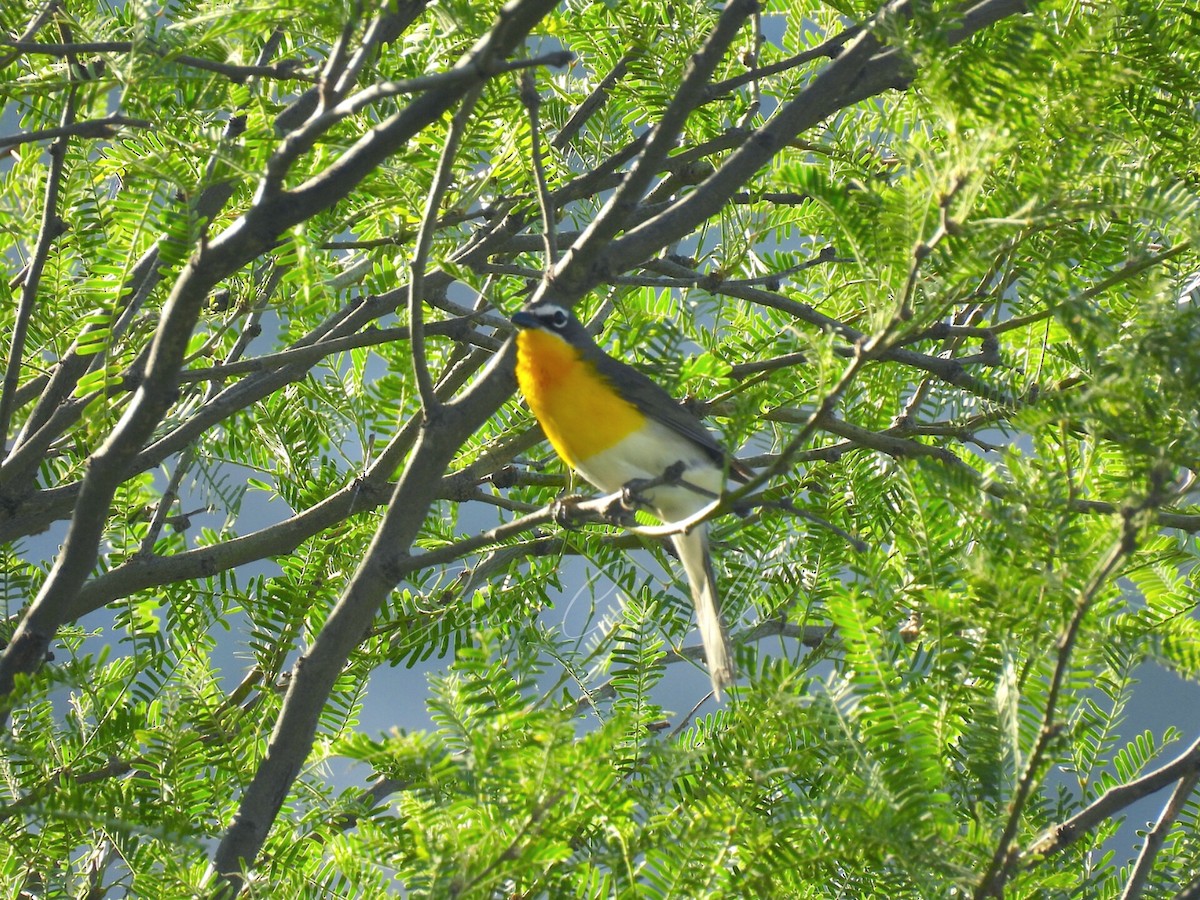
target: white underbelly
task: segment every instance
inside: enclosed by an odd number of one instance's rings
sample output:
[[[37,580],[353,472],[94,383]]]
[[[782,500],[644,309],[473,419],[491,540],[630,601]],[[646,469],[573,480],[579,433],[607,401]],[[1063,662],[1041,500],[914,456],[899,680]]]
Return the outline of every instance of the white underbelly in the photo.
[[[725,474],[702,448],[664,425],[648,421],[646,426],[617,444],[578,463],[577,470],[582,477],[606,494],[618,491],[631,481],[658,478],[671,466],[682,460],[685,468],[682,485],[661,485],[646,491],[643,495],[662,520],[670,522],[686,518],[710,503],[725,485]],[[701,490],[694,490],[687,485],[693,485]]]

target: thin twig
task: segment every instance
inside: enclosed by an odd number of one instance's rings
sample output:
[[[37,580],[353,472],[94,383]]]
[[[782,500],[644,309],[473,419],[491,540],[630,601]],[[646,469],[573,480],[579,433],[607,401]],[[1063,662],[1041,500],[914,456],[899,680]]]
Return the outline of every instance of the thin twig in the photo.
[[[735,286],[765,285],[776,291],[784,279],[807,270],[816,266],[828,263],[851,263],[857,261],[851,257],[839,257],[831,244],[821,250],[815,257],[781,270],[743,279],[731,279],[722,283]]]
[[[954,324],[939,322],[926,332],[932,332],[935,328],[949,335],[944,339],[938,357],[963,359],[957,355],[968,336],[963,331],[968,330],[983,332],[976,336],[981,338],[984,351],[992,365],[1000,365],[999,343],[992,334],[985,329],[976,329],[962,323],[979,321],[983,313],[980,305],[972,304],[954,315]],[[927,374],[915,387],[900,413],[895,417],[894,422],[908,426],[914,425],[920,417],[920,412],[934,388],[936,380]],[[911,340],[920,340],[922,336],[916,335]],[[949,329],[959,329],[952,333]]]
[[[423,307],[425,271],[442,198],[453,179],[453,168],[458,149],[482,90],[482,83],[469,89],[451,122],[446,141],[426,202],[426,207],[418,232],[411,267],[408,309],[411,333],[410,350],[416,379],[426,420],[433,418],[442,405],[436,395],[426,356]]]
[[[539,116],[540,98],[537,91],[535,79],[531,70],[525,69],[520,75],[520,98],[528,113],[531,133],[531,161],[538,202],[543,221],[543,237],[545,248],[545,272],[551,271],[557,259],[556,224],[552,203],[547,187],[542,152]]]
[[[342,34],[319,78],[317,86],[320,96],[320,107],[326,109],[345,97],[369,59],[375,54],[385,30],[385,23],[393,14],[388,9],[388,5],[384,5],[381,12],[368,24],[352,56],[348,52],[359,20],[363,14],[363,0],[352,0],[350,13],[344,26]]]
[[[834,59],[841,52],[841,48],[863,30],[863,26],[855,25],[826,40],[819,45],[767,66],[755,67],[741,74],[713,84],[708,89],[709,98],[714,99],[737,89],[748,83],[756,82],[782,72],[788,71],[815,59],[824,58]]]
[[[910,261],[904,289],[901,296],[900,305],[901,316],[906,320],[912,318],[913,300],[922,264],[931,255],[941,241],[950,235],[951,229],[948,213],[948,209],[954,198],[966,182],[960,177],[941,198],[939,204],[940,217],[938,223],[930,236],[917,242],[910,253]]]
[[[562,151],[589,119],[605,102],[611,89],[626,73],[630,64],[642,51],[636,50],[626,53],[604,77],[572,113],[569,119],[551,142],[551,146],[558,150]]]
[[[351,0],[347,16],[340,33],[317,80],[318,111],[329,109],[343,97],[356,77],[360,67],[374,49],[366,35],[351,59],[350,46],[356,32],[358,23],[363,13],[363,0]],[[372,26],[380,21],[381,16],[372,20]]]
[[[477,73],[466,68],[456,68],[447,71],[425,75],[399,81],[388,81],[378,82],[349,97],[330,110],[329,115],[340,119],[358,112],[375,102],[399,95],[417,93],[429,90],[437,90],[478,77]],[[511,71],[525,70],[545,66],[557,68],[564,66],[574,59],[574,55],[568,51],[557,51],[539,56],[498,62],[490,66],[488,74],[492,76]]]
[[[182,453],[156,505],[147,530],[133,556],[136,559],[147,559],[153,554],[154,546],[166,523],[172,506],[179,497],[179,489],[183,479],[194,463],[195,459],[195,450],[190,447]]]
[[[1047,693],[1041,728],[1009,806],[1008,817],[990,864],[973,893],[975,900],[1002,896],[1005,884],[1020,860],[1013,847],[1025,806],[1041,775],[1043,760],[1051,743],[1061,730],[1056,720],[1059,698],[1082,623],[1099,593],[1136,549],[1139,513],[1150,507],[1155,494],[1135,506],[1122,510],[1121,533],[1091,574],[1077,597],[1071,619],[1057,642],[1055,666]]]
[[[332,240],[322,242],[316,245],[319,249],[339,251],[348,250],[367,250],[385,247],[402,246],[412,240],[416,233],[415,229],[400,228],[392,235],[380,238],[356,240]],[[450,211],[439,218],[437,225],[439,229],[486,217],[485,212],[479,209]]]
[[[0,137],[0,149],[39,141],[71,136],[94,138],[106,138],[114,136],[121,127],[140,128],[151,128],[155,125],[148,120],[133,118],[121,115],[112,115],[101,119],[89,120],[41,130]]]
[[[856,346],[870,338],[867,334],[820,312],[810,305],[793,299],[775,291],[729,283],[718,277],[697,271],[685,265],[677,258],[661,258],[646,262],[644,268],[649,271],[660,272],[669,276],[689,279],[710,293],[738,298],[784,312],[796,318],[842,337],[850,345],[834,349],[838,355],[852,359],[857,353]],[[896,341],[890,343],[880,358],[928,371],[947,383],[994,402],[1011,403],[1013,399],[968,371],[964,360],[942,358],[900,346],[907,336],[898,336]]]
[[[1060,314],[1065,303],[1081,303],[1103,294],[1111,288],[1194,248],[1196,243],[1189,239],[1184,239],[1167,249],[1136,258],[1118,268],[1111,274],[1062,302],[1048,305],[1035,313],[1010,318],[989,327],[992,333],[997,335],[1044,321]]]
[[[775,357],[734,364],[730,368],[730,377],[737,381],[760,373],[770,371],[775,371],[805,364],[809,359],[809,355],[803,352],[794,352]]]
[[[1196,771],[1180,779],[1154,826],[1147,836],[1136,863],[1119,900],[1136,900],[1141,896],[1148,881],[1155,861],[1173,824],[1183,811],[1186,803],[1200,781],[1200,771]]]
[[[65,229],[58,215],[58,201],[65,165],[67,142],[65,135],[56,138],[49,149],[50,161],[44,194],[42,218],[33,255],[26,268],[19,304],[13,330],[0,398],[0,460],[7,454],[9,428],[14,410],[28,328],[36,301],[42,273],[54,241]],[[77,88],[73,85],[68,91],[61,118],[60,128],[69,128],[74,120]]]
[[[282,184],[282,179],[294,160],[313,146],[320,135],[342,120],[381,100],[402,94],[428,93],[451,90],[463,84],[484,81],[504,72],[536,66],[562,67],[575,58],[569,51],[557,51],[543,56],[513,61],[501,61],[457,66],[446,71],[393,82],[380,82],[346,98],[339,98],[318,110],[314,108],[313,113],[291,131],[268,162],[267,169],[273,187]]]
[[[253,77],[286,80],[313,81],[314,77],[302,71],[309,63],[303,59],[288,60],[272,65],[236,65],[184,54],[176,55],[149,42],[112,41],[65,43],[42,43],[30,41],[17,41],[0,38],[0,46],[7,46],[17,53],[28,53],[61,57],[90,53],[119,53],[144,52],[179,65],[220,74],[239,84]]]
[[[1064,822],[1049,829],[1021,854],[1021,863],[1032,866],[1064,850],[1085,834],[1123,809],[1171,784],[1200,772],[1200,737],[1190,747],[1172,761],[1130,782],[1112,787],[1088,806]]]
[[[49,0],[34,16],[25,30],[16,40],[21,43],[31,41],[38,31],[48,23],[61,6],[61,0]],[[16,50],[0,57],[0,68],[6,67],[21,55],[21,51]]]
[[[224,379],[234,375],[266,372],[293,365],[303,364],[309,366],[327,357],[344,351],[410,340],[411,332],[407,325],[388,328],[369,328],[354,334],[247,359],[223,362],[212,366],[184,371],[180,376],[180,383]],[[495,350],[499,344],[497,340],[475,333],[471,327],[472,323],[466,316],[427,324],[425,328],[426,336],[439,335],[476,344],[490,350]]]
[[[696,714],[703,705],[711,700],[714,695],[714,691],[710,689],[706,692],[680,720],[676,727],[672,729],[667,738],[668,743],[676,740],[679,736],[691,723]]]
[[[751,47],[742,54],[742,61],[746,69],[750,72],[757,70],[759,66],[761,49],[766,40],[762,30],[762,20],[761,11],[756,9],[752,17],[753,33]],[[750,83],[750,102],[738,122],[739,126],[749,127],[758,115],[762,107],[761,96],[761,83],[759,78],[755,77]]]

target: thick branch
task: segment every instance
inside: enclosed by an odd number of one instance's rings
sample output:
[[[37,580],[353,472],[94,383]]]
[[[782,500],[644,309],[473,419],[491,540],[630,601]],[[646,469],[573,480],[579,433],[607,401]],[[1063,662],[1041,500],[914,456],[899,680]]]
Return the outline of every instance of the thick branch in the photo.
[[[712,73],[724,58],[725,53],[746,20],[758,6],[756,0],[731,0],[724,8],[716,25],[698,52],[692,56],[671,103],[653,127],[640,155],[613,195],[554,269],[548,280],[556,282],[555,299],[574,301],[596,285],[594,263],[614,235],[628,226],[628,216],[637,206],[670,151],[674,147],[690,113],[705,100],[704,93]]]
[[[17,675],[34,671],[40,666],[55,632],[65,620],[70,605],[93,568],[114,493],[124,478],[125,470],[174,400],[177,375],[192,331],[208,293],[223,268],[219,250],[201,252],[187,264],[163,310],[149,358],[145,378],[128,409],[101,447],[92,455],[81,487],[65,542],[55,564],[0,659],[0,698],[9,698]],[[7,703],[1,718],[7,717]]]
[[[595,264],[606,272],[625,272],[647,259],[660,248],[685,237],[701,224],[717,214],[733,194],[800,133],[848,105],[890,89],[907,86],[908,62],[896,51],[880,52],[881,46],[870,27],[849,42],[841,54],[790,102],[781,107],[766,125],[756,131],[717,168],[696,190],[683,196],[666,211],[614,241]],[[947,42],[954,45],[990,24],[1024,10],[1023,0],[983,0],[969,8],[959,21],[963,24],[947,32]],[[906,5],[905,0],[886,6],[879,18],[900,14]]]
[[[291,786],[312,747],[320,713],[345,662],[400,576],[396,569],[418,534],[436,494],[441,476],[461,444],[512,389],[511,352],[500,353],[489,370],[505,373],[499,378],[484,378],[486,382],[503,385],[496,404],[468,412],[452,406],[427,427],[419,438],[377,534],[359,568],[307,654],[297,663],[266,756],[245,792],[234,820],[214,854],[214,867],[219,879],[214,892],[223,897],[237,895],[245,870],[257,856]],[[461,96],[462,92],[432,99],[428,93],[357,144],[327,171],[325,181],[358,183],[385,155],[379,148],[413,125],[423,126]],[[505,58],[556,5],[555,0],[515,0],[501,10],[498,22],[459,65],[476,66],[492,58]],[[301,208],[322,201],[330,186],[311,181],[289,198]]]

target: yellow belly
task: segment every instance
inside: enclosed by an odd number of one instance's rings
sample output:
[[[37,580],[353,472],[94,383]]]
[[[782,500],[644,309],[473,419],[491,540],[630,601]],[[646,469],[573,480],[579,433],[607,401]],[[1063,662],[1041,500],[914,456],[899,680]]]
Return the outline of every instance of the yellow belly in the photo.
[[[624,400],[598,374],[592,365],[581,358],[573,347],[554,335],[532,329],[519,332],[517,336],[518,349],[517,378],[524,396],[557,453],[574,468],[591,457],[613,446],[644,425],[645,417],[637,408]]]

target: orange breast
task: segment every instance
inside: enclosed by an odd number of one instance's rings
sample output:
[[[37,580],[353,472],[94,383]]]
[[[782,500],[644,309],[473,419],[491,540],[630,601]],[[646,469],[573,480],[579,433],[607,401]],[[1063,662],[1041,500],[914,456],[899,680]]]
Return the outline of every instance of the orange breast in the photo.
[[[618,395],[607,381],[600,377],[594,366],[581,358],[575,348],[555,335],[533,329],[520,331],[517,336],[517,378],[526,400],[558,454],[572,467],[619,442],[629,434],[641,428],[645,420],[641,412]]]

